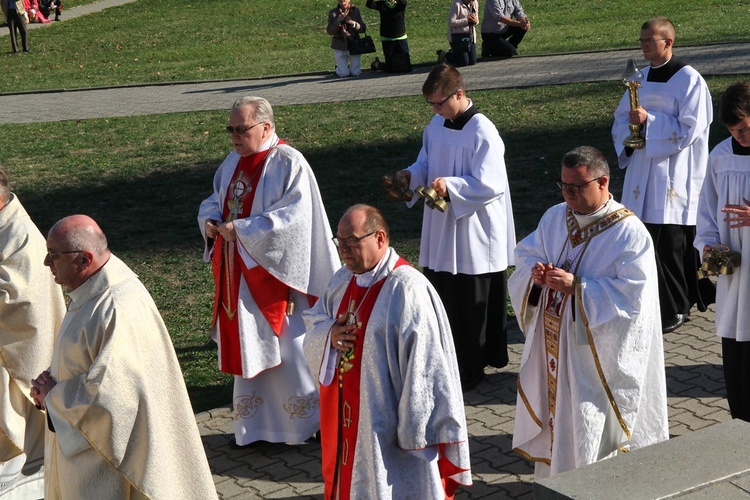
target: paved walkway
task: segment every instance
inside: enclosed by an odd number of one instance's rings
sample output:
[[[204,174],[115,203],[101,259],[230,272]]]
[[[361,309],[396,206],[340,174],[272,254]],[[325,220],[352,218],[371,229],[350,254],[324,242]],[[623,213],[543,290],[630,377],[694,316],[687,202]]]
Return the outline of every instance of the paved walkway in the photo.
[[[410,74],[382,75],[365,72],[361,78],[340,80],[328,74],[295,75],[272,78],[150,85],[44,92],[45,109],[26,105],[29,95],[22,93],[0,95],[0,123],[27,123],[207,110],[227,109],[238,96],[260,94],[276,106],[282,105],[418,95],[429,67],[425,64]],[[250,499],[321,498],[323,490],[320,472],[320,446],[314,443],[292,446],[265,443],[242,451],[228,447],[233,425],[229,408],[219,408],[196,415],[220,497]],[[509,334],[511,361],[507,368],[487,370],[488,380],[464,395],[470,436],[474,486],[458,492],[457,499],[531,498],[532,466],[511,451],[514,409],[516,397],[515,381],[523,345],[522,335],[515,326]],[[705,313],[694,312],[689,322],[675,332],[664,335],[671,435],[678,436],[730,419],[725,399],[719,341],[713,333],[714,312],[710,310]],[[549,55],[480,62],[475,66],[462,69],[470,90],[618,80],[628,58],[642,59],[638,50]],[[750,74],[750,42],[677,48],[676,53],[705,76],[721,74]],[[132,0],[104,0],[94,4],[64,11],[63,20],[125,3]]]
[[[421,65],[410,74],[386,75],[367,71],[358,79],[339,79],[327,73],[262,78],[115,87],[45,92],[44,98],[33,102],[44,102],[44,106],[29,106],[29,93],[0,94],[0,123],[26,123],[101,118],[226,109],[240,96],[257,95],[267,98],[274,106],[420,95],[422,84],[431,65]],[[462,68],[469,90],[537,86],[569,83],[619,80],[629,58],[643,61],[639,50],[624,50],[522,57],[505,60],[480,61],[476,66]],[[750,74],[750,42],[684,47],[677,47],[675,52],[705,76],[719,74]],[[115,3],[128,0],[103,0]]]

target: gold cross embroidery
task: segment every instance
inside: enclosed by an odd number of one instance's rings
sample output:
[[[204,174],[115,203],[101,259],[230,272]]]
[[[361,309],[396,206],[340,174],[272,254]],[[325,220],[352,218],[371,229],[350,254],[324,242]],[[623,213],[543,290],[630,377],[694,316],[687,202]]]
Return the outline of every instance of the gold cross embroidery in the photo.
[[[671,136],[667,139],[675,145],[675,146],[680,142],[683,137],[677,136],[676,132],[673,132],[672,136]]]
[[[679,194],[670,186],[670,187],[667,193],[667,197],[670,204],[673,202],[675,198],[679,198]]]
[[[640,190],[639,185],[637,185],[635,190],[633,190],[633,194],[636,200],[637,200],[640,194]]]

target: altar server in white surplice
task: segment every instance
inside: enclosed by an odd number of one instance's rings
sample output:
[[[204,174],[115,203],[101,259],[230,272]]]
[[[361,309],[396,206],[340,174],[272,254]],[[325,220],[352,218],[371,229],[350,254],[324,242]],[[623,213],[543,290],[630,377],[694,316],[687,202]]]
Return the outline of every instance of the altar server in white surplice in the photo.
[[[319,376],[321,405],[321,443],[325,498],[398,499],[451,499],[457,487],[471,485],[468,437],[458,370],[448,320],[436,291],[423,276],[389,246],[389,226],[380,211],[368,205],[356,205],[349,208],[339,222],[336,240],[345,266],[338,271],[315,306],[304,314],[308,330],[304,347],[311,371]]]
[[[46,253],[45,239],[32,221],[17,197],[10,190],[9,178],[5,169],[0,166],[0,497],[7,498],[42,498],[44,494],[43,474],[42,470],[46,421],[44,413],[35,407],[29,394],[32,379],[50,366],[54,339],[65,312],[65,306],[62,291],[43,264]]]
[[[211,499],[217,496],[181,371],[168,332],[149,293],[128,266],[109,251],[106,238],[96,222],[84,215],[74,215],[61,220],[50,229],[47,239],[48,254],[44,262],[71,299],[56,340],[50,369],[41,373],[32,383],[31,397],[46,410],[49,426],[45,450],[45,499]]]
[[[314,173],[302,154],[277,137],[272,106],[260,97],[244,97],[235,102],[230,113],[228,130],[235,149],[218,168],[213,180],[213,193],[200,205],[198,223],[206,242],[204,259],[212,262],[215,286],[212,338],[218,343],[220,371],[235,375],[233,406],[235,439],[229,442],[231,447],[241,447],[259,441],[300,444],[319,430],[318,387],[306,366],[302,345],[306,329],[300,314],[315,302],[340,264],[331,238],[332,234]]]
[[[507,267],[512,264],[515,235],[510,193],[504,157],[505,147],[494,124],[480,112],[466,94],[466,84],[460,72],[451,66],[442,64],[434,67],[423,84],[422,93],[435,114],[424,130],[422,147],[415,162],[404,171],[414,191],[420,186],[431,187],[448,202],[444,212],[424,205],[419,262],[426,276],[441,297],[451,324],[463,390],[470,390],[483,380],[486,365],[501,368],[508,364],[506,303]],[[415,196],[409,206],[413,206],[420,197]]]
[[[642,70],[644,78],[640,92],[640,107],[632,111],[627,90],[615,111],[612,134],[620,168],[626,169],[621,202],[643,221],[652,237],[655,247],[663,328],[664,333],[671,332],[683,324],[694,304],[703,312],[714,299],[715,290],[709,279],[699,280],[696,275],[699,257],[692,244],[694,238],[699,195],[706,171],[709,149],[709,129],[713,115],[711,96],[704,80],[695,69],[674,57],[672,53],[675,31],[673,24],[665,17],[656,17],[643,24],[640,34],[640,46],[644,57],[651,65]],[[646,147],[635,150],[624,146],[623,141],[630,133],[630,123],[641,125]]]
[[[731,275],[719,274],[717,284],[716,311],[715,315],[717,334],[722,338],[722,356],[728,403],[732,417],[750,421],[750,323],[750,234],[750,81],[743,81],[730,86],[722,96],[719,107],[719,118],[732,135],[716,146],[710,154],[707,175],[701,192],[695,246],[702,254],[709,247],[720,244],[741,255],[740,265]]]
[[[633,213],[613,199],[608,190],[609,168],[603,154],[594,148],[584,146],[572,150],[563,157],[560,187],[566,202],[547,210],[535,231],[520,242],[516,249],[516,270],[508,281],[512,304],[526,338],[517,383],[518,393],[512,448],[535,464],[535,478],[542,478],[589,464],[616,454],[620,450],[632,450],[668,439],[667,398],[654,249],[649,233]]]

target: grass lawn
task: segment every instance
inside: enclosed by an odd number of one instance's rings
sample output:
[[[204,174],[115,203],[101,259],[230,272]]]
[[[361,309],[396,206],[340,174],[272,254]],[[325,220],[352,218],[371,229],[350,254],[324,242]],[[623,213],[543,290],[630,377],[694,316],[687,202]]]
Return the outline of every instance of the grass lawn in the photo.
[[[134,268],[153,295],[171,333],[196,412],[223,405],[232,400],[230,378],[216,371],[216,351],[206,344],[211,313],[212,285],[209,267],[201,262],[202,244],[196,221],[198,204],[210,194],[212,175],[231,147],[224,130],[228,112],[220,111],[41,124],[0,126],[0,137],[20,139],[0,142],[0,158],[13,177],[14,190],[43,233],[60,217],[74,213],[88,213],[100,222],[114,251]],[[381,176],[411,164],[420,149],[422,131],[432,114],[419,96],[394,99],[347,102],[347,109],[332,103],[276,108],[278,134],[303,152],[316,173],[333,227],[345,208],[356,202],[372,203],[384,209],[392,225],[394,247],[415,263],[421,222],[421,204],[412,209],[387,201],[379,182]],[[612,113],[623,91],[618,82],[471,92],[470,97],[497,126],[506,145],[506,156],[518,239],[532,231],[544,210],[562,199],[554,182],[559,176],[559,160],[573,146],[590,143],[607,153],[613,168],[613,190],[618,196],[623,175],[616,167],[610,135]],[[718,77],[707,79],[716,101],[723,89],[738,77]],[[713,125],[712,146],[729,134],[718,124]],[[371,117],[340,133],[351,115]],[[511,104],[524,101],[523,112]],[[382,107],[390,110],[386,121]]]
[[[9,55],[9,41],[0,56],[0,93],[37,89],[70,88],[139,83],[252,77],[316,71],[332,71],[334,63],[329,37],[325,32],[326,12],[337,4],[334,0],[273,0],[208,2],[195,0],[137,0],[133,3],[107,9],[99,13],[53,24],[30,33],[32,54],[19,56]],[[701,2],[685,2],[680,0],[523,0],[523,6],[532,23],[532,29],[520,47],[523,55],[634,47],[642,22],[655,15],[669,16],[677,26],[677,45],[748,39],[747,19],[750,11],[746,0],[705,0]],[[447,49],[446,22],[450,1],[410,0],[405,15],[413,63],[435,62],[437,49]],[[365,8],[365,0],[357,0],[370,33],[377,40],[379,24],[378,12]],[[368,65],[373,55],[364,56],[364,66]],[[64,5],[71,7],[78,1],[71,0]]]

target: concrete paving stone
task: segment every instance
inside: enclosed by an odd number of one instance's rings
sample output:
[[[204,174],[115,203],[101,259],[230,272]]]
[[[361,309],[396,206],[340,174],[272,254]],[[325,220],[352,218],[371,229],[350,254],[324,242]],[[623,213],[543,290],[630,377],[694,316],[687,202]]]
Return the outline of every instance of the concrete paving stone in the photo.
[[[223,482],[219,495],[221,499],[225,499],[241,497],[246,498],[258,498],[260,493],[255,489],[247,485],[243,485],[234,480]]]
[[[715,420],[705,420],[695,416],[692,412],[687,411],[676,416],[675,417],[675,421],[686,425],[689,431],[696,431],[708,427],[717,423]]]
[[[750,474],[746,474],[748,473],[730,479],[731,483],[747,492],[750,492]]]
[[[725,500],[746,499],[750,498],[750,493],[736,486],[729,482],[721,482],[705,488],[680,495],[680,498],[684,500],[713,500],[720,499]]]

